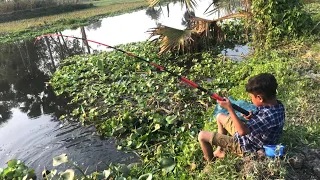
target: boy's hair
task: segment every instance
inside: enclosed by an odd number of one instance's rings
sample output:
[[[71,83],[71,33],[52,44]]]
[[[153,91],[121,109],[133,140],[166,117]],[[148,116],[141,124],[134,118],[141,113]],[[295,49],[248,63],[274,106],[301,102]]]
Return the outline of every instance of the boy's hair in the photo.
[[[272,99],[276,97],[276,90],[278,86],[277,82],[275,78],[272,74],[266,73],[262,73],[255,76],[251,77],[246,85],[246,91],[255,95],[256,96],[259,94],[261,94],[263,98],[268,99]]]

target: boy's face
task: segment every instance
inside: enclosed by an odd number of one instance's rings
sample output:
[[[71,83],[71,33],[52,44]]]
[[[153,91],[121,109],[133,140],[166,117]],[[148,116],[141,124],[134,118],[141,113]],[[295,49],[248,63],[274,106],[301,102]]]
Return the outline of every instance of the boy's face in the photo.
[[[253,104],[256,106],[263,106],[263,101],[262,96],[258,94],[257,96],[253,95],[255,94],[249,93],[250,96]]]

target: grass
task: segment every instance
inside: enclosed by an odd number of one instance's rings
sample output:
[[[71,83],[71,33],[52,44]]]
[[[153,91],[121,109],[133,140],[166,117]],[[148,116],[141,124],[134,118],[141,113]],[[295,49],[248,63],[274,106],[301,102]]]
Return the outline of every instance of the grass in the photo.
[[[298,153],[304,148],[320,148],[320,115],[318,111],[320,104],[320,91],[319,89],[320,83],[319,79],[311,78],[309,75],[313,73],[320,74],[320,53],[319,49],[320,45],[320,40],[318,37],[316,40],[308,42],[292,42],[290,50],[284,47],[274,50],[268,55],[260,55],[256,57],[249,57],[250,61],[256,59],[260,59],[262,63],[255,67],[257,72],[266,71],[270,71],[281,72],[275,69],[281,68],[281,61],[285,61],[289,58],[292,63],[287,64],[292,70],[284,68],[277,79],[280,84],[278,98],[285,104],[286,110],[286,121],[282,138],[280,142],[286,146],[286,151],[290,154]],[[303,177],[307,179],[313,175],[304,170],[293,170],[288,162],[288,158],[280,159],[267,159],[258,161],[254,160],[242,160],[237,157],[229,156],[227,159],[222,161],[228,162],[234,165],[238,162],[243,162],[243,169],[238,173],[249,179],[281,179],[294,176],[299,177]],[[208,176],[215,177],[217,173],[224,177],[229,173],[228,170],[219,171],[214,163]],[[233,95],[241,99],[245,98],[240,93],[244,89],[238,86],[233,89]],[[204,128],[212,131],[216,131],[216,124],[206,123]],[[297,71],[297,77],[290,73],[285,74],[290,71]],[[287,78],[291,76],[296,77],[290,80]],[[254,67],[248,64],[249,69]]]
[[[70,4],[74,2],[72,0],[64,1],[63,2],[58,0],[47,1],[35,0],[16,0],[14,1],[7,1],[1,2],[0,7],[0,13],[7,13],[29,9],[34,9],[38,8],[49,7],[65,4]]]
[[[121,11],[127,11],[146,6],[146,4],[143,0],[139,2],[121,3],[117,4],[112,4],[108,6],[104,6],[73,12],[55,15],[39,17],[37,18],[28,19],[16,21],[3,23],[0,24],[0,32],[3,33],[13,33],[18,32],[24,30],[33,29],[39,27],[44,27],[45,25],[49,25],[53,24],[58,25],[60,21],[61,22],[67,21],[71,22],[71,20],[76,19],[87,19],[91,17],[104,15],[114,13]]]
[[[43,16],[47,16],[60,14],[68,12],[77,11],[90,8],[94,6],[91,4],[69,4],[67,5],[59,5],[50,7],[46,7],[34,9],[30,9],[18,11],[15,11],[10,13],[2,14],[0,17],[0,23],[2,23],[20,20],[25,19],[29,19]]]
[[[136,0],[102,0],[100,1],[93,1],[89,2],[91,3],[95,6],[105,6],[114,4],[125,3],[135,3],[140,2],[144,2],[146,1]]]
[[[320,7],[320,3],[319,2],[317,3],[310,3],[305,5],[305,7],[306,11],[312,15],[312,19],[316,22],[320,22],[320,15],[319,11]],[[318,26],[320,26],[319,24]]]

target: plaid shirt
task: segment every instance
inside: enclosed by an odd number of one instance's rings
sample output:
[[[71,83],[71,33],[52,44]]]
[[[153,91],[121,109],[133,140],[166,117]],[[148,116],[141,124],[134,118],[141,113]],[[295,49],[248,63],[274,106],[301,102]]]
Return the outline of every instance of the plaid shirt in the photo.
[[[285,119],[285,112],[283,104],[279,100],[277,105],[257,107],[257,111],[253,115],[249,121],[247,121],[247,125],[250,131],[250,133],[241,137],[236,131],[235,136],[240,144],[244,152],[249,152],[256,151],[264,147],[262,145],[272,144],[276,144],[282,133]]]

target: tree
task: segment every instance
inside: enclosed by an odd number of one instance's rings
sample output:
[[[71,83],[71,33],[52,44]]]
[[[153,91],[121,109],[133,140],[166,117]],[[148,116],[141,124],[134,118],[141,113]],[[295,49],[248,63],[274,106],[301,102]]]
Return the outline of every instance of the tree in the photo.
[[[210,20],[196,17],[189,19],[190,26],[184,30],[180,30],[164,26],[159,26],[150,30],[151,36],[160,36],[156,39],[160,44],[160,50],[159,55],[166,52],[195,52],[215,45],[225,39],[225,33],[222,29],[221,26],[225,20],[239,18],[244,19],[247,36],[252,35],[250,40],[253,44],[255,49],[268,49],[276,46],[284,39],[298,36],[302,34],[308,33],[308,28],[312,24],[310,16],[302,11],[302,4],[300,0],[295,1],[287,0],[280,1],[276,0],[212,0],[212,2],[205,13],[219,13],[219,18]],[[179,0],[183,5],[187,7],[187,13],[192,11],[198,4],[198,0]],[[160,3],[169,2],[162,0],[148,0],[150,7],[152,7]],[[222,16],[219,12],[224,9],[227,13]]]
[[[195,17],[193,10],[197,5],[199,3],[195,0],[181,0],[180,2],[188,9],[185,13],[183,23],[187,25],[187,29],[183,30],[179,30],[171,27],[161,26],[154,28],[150,30],[151,36],[159,36],[156,41],[160,42],[160,48],[159,55],[168,51],[176,51],[184,53],[187,52],[195,52],[200,51],[207,47],[213,46],[222,41],[224,36],[224,33],[221,28],[218,22],[228,19],[242,18],[249,19],[252,15],[248,7],[250,7],[251,1],[220,0],[220,1],[215,0],[210,4],[205,13],[212,14],[218,12],[222,9],[227,11],[227,14],[216,19],[211,20]],[[149,5],[154,6],[161,2],[161,0],[149,0]],[[234,9],[241,7],[240,11],[235,13]],[[212,10],[208,9],[212,8]]]

